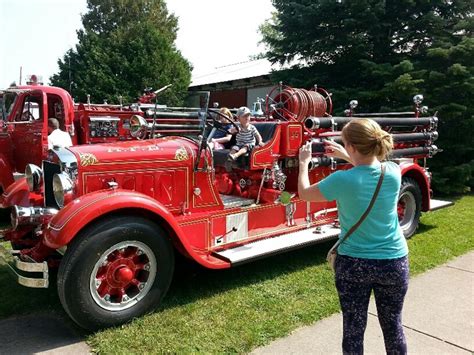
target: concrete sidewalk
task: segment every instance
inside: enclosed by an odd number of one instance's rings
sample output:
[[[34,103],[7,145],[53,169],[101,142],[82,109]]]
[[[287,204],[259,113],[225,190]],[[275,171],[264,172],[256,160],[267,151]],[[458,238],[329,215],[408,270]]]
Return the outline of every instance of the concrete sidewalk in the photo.
[[[70,326],[70,322],[65,321],[61,316],[53,313],[47,313],[43,314],[34,314],[8,318],[0,321],[0,355],[32,354],[55,355],[61,355],[90,354],[90,349],[79,334]]]
[[[407,340],[409,354],[472,354],[474,350],[474,252],[470,252],[446,264],[411,279],[408,293],[406,298],[403,315],[403,323]],[[287,337],[275,341],[268,346],[255,349],[252,354],[341,354],[342,326],[342,317],[340,313],[317,322],[313,325],[298,329]],[[369,316],[367,328],[365,334],[365,354],[385,354],[383,338],[378,322],[375,304],[372,298],[369,308]]]

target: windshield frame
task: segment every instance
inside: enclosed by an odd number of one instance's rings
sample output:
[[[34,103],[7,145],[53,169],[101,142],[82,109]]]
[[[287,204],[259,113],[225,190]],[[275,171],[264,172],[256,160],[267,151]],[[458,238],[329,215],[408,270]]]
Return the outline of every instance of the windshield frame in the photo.
[[[13,110],[17,103],[20,96],[20,94],[31,92],[33,90],[15,89],[9,89],[1,92],[2,94],[1,115],[1,120],[2,118],[5,122],[9,120],[8,119]],[[12,100],[10,104],[9,105],[8,111],[6,105],[7,100],[6,97],[13,95],[14,95],[13,102]]]

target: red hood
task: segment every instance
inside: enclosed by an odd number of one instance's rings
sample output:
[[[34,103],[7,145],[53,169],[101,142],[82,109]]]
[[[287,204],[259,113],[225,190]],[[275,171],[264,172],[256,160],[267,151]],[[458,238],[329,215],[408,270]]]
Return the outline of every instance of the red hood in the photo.
[[[164,137],[150,140],[118,142],[102,144],[74,146],[68,149],[75,154],[80,167],[86,167],[98,165],[121,163],[148,162],[153,163],[161,161],[171,161],[175,160],[177,162],[191,160],[196,154],[197,144],[188,139],[180,137]]]

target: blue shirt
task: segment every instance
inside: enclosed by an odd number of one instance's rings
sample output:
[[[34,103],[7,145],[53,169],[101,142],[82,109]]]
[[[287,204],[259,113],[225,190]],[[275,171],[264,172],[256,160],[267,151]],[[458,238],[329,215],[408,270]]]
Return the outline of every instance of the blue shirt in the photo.
[[[226,136],[231,134],[230,132],[226,133],[224,131],[220,130],[216,130],[213,136],[214,140],[215,139],[226,137]],[[228,131],[232,126],[233,125],[229,124],[222,127],[223,130]]]
[[[338,248],[338,254],[359,258],[376,259],[391,259],[403,257],[408,254],[407,243],[399,224],[397,210],[397,203],[401,180],[401,172],[399,166],[392,162],[384,162],[386,170],[382,186],[370,213],[358,228]],[[374,165],[360,165],[348,170],[337,171],[319,182],[317,186],[325,198],[329,201],[336,200],[341,228],[341,234],[339,238],[343,237],[347,232],[360,218],[367,208],[373,195],[381,173],[380,164]]]

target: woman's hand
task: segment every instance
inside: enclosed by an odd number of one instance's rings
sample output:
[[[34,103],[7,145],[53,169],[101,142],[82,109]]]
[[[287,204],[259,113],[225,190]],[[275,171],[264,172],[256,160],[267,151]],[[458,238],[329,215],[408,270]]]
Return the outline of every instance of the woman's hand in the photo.
[[[350,157],[345,148],[341,145],[333,141],[329,140],[325,140],[324,143],[326,156],[334,158],[338,158],[346,160],[346,161],[351,162],[351,161]]]
[[[300,148],[299,153],[299,164],[304,166],[308,166],[312,156],[312,152],[311,141],[308,141]]]

